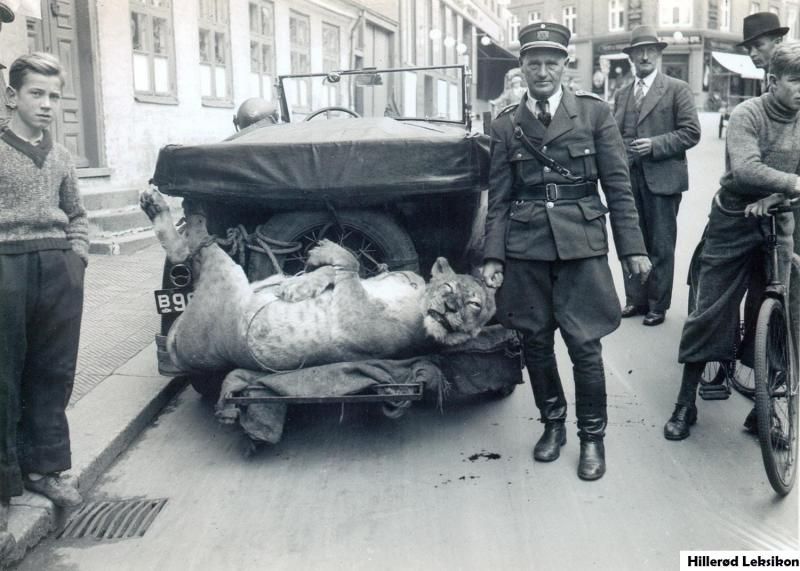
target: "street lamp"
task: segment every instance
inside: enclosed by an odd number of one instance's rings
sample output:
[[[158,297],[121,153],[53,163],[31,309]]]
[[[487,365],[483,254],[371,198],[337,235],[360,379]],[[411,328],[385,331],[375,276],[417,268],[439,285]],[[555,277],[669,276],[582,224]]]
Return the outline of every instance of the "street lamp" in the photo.
[[[441,38],[442,34],[441,30],[435,28],[430,30],[429,34],[429,38],[434,41],[438,40]]]
[[[456,52],[460,55],[464,55],[467,51],[467,47],[465,43],[461,42],[459,42],[456,46]]]
[[[483,35],[480,41],[481,45],[486,46],[490,45],[492,42],[491,38],[487,35]]]
[[[679,30],[673,33],[673,38],[675,42],[681,42],[684,38],[684,37],[683,33]]]
[[[446,48],[451,48],[456,45],[456,40],[450,36],[448,36],[444,39],[443,43]]]

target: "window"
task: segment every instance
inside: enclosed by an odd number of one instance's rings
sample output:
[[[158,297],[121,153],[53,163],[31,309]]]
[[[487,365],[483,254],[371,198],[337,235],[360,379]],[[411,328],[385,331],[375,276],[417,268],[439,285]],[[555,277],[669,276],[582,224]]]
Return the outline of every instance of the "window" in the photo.
[[[660,3],[660,24],[664,26],[690,26],[692,22],[692,6],[693,0],[662,0]]]
[[[576,6],[567,6],[563,8],[562,15],[562,24],[569,29],[572,34],[576,33]]]
[[[609,31],[623,31],[625,26],[624,19],[625,10],[624,7],[624,0],[609,0]]]
[[[310,73],[310,21],[308,16],[292,11],[290,15],[290,52],[291,74]],[[310,108],[310,84],[308,80],[294,80],[292,84],[294,93],[290,93],[290,101],[295,106],[306,109]]]
[[[201,90],[203,104],[212,105],[221,103],[227,106],[232,106],[232,82],[229,31],[227,0],[199,0],[200,7],[199,20],[199,39]]]
[[[758,12],[761,10],[760,3],[761,2],[751,2],[750,5],[750,9],[749,14],[753,14]]]
[[[787,5],[787,26],[789,27],[789,31],[787,35],[789,39],[800,39],[800,34],[798,34],[798,29],[797,25],[798,17],[798,5]]]
[[[322,33],[323,55],[323,71],[327,72],[341,69],[339,58],[340,52],[340,28],[323,22]],[[331,84],[329,83],[325,85],[325,91],[323,95],[325,106],[333,106],[340,105],[340,94],[339,83]]]
[[[274,45],[274,6],[271,2],[264,0],[250,1],[249,6],[250,38],[250,83],[249,90],[251,96],[261,97],[267,100],[272,100],[272,86],[275,68]]]
[[[509,22],[509,37],[513,40],[517,40],[519,36],[520,25],[520,21],[516,15],[512,15]]]
[[[131,31],[133,54],[133,76],[134,92],[137,98],[158,102],[176,102],[175,98],[176,92],[174,44],[173,38],[171,0],[130,0]]]
[[[730,31],[731,0],[720,0],[719,11],[719,27],[721,31]]]
[[[537,11],[533,11],[528,14],[528,24],[536,23],[541,22],[542,18],[541,16],[541,12]]]

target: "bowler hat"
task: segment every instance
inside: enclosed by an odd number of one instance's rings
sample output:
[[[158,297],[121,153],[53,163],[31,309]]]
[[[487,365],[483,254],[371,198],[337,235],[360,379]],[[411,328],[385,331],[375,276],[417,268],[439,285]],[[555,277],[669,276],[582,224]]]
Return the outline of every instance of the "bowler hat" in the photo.
[[[568,54],[567,46],[571,35],[570,30],[566,27],[560,24],[551,22],[540,22],[527,25],[521,29],[519,33],[520,51],[520,56],[526,51],[536,48],[544,48],[557,50]]]
[[[9,23],[15,20],[15,14],[7,4],[1,1],[0,2],[0,23]]]
[[[630,46],[622,48],[622,51],[627,54],[631,53],[632,49],[639,47],[650,46],[655,46],[662,50],[669,45],[665,42],[659,41],[655,27],[645,25],[634,28],[631,34],[631,41]]]
[[[743,40],[736,46],[744,46],[748,43],[760,37],[768,34],[782,36],[788,32],[789,28],[780,26],[778,15],[770,12],[758,12],[744,17],[743,26]]]

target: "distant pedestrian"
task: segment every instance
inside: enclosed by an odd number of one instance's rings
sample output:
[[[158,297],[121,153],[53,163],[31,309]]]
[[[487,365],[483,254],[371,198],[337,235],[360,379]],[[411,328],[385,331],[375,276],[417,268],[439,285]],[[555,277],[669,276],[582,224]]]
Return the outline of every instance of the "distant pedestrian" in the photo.
[[[81,496],[73,485],[59,476],[72,465],[66,409],[72,390],[77,357],[83,300],[83,282],[89,247],[87,217],[79,195],[75,168],[68,149],[53,141],[48,129],[59,109],[65,74],[57,58],[48,54],[36,53],[20,57],[10,66],[7,96],[11,112],[10,121],[0,132],[0,498],[6,507],[10,497],[21,495],[24,488],[45,495],[60,507],[81,504]]]
[[[677,233],[677,216],[682,193],[688,189],[688,174],[686,151],[699,143],[701,130],[691,88],[683,81],[667,76],[659,70],[663,49],[668,45],[658,40],[655,28],[640,25],[631,33],[631,45],[624,48],[635,68],[636,81],[615,93],[615,117],[627,148],[632,188],[639,217],[639,223],[653,267],[647,283],[641,284],[638,279],[624,276],[626,300],[622,318],[645,314],[643,325],[654,326],[663,322],[671,303],[674,272],[674,258]]]
[[[746,49],[755,67],[768,73],[769,62],[773,52],[782,42],[789,29],[788,27],[781,26],[778,15],[768,12],[758,12],[743,18],[743,40],[736,45]],[[765,74],[762,91],[766,91],[767,83],[767,78]]]

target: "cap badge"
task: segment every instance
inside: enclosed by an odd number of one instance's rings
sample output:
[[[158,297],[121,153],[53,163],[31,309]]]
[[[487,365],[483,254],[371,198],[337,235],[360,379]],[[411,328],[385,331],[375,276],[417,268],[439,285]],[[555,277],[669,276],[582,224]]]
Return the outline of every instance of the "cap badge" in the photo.
[[[536,36],[538,41],[548,41],[550,33],[546,30],[542,30],[544,31],[538,31]]]

